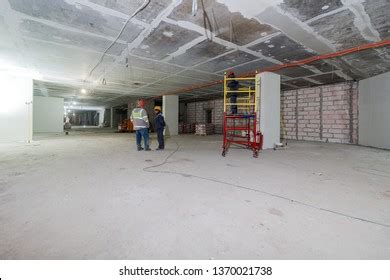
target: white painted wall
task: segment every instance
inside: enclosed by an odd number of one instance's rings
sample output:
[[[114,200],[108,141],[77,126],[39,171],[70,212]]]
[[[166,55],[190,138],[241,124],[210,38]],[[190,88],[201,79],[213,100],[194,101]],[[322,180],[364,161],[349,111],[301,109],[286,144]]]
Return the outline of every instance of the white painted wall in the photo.
[[[63,132],[64,103],[64,98],[45,97],[39,96],[34,96],[33,101],[33,133],[58,133]]]
[[[163,113],[165,120],[166,125],[165,132],[166,135],[178,135],[179,115],[179,99],[177,95],[170,95],[168,96],[163,96]]]
[[[280,75],[268,72],[257,74],[260,75],[260,107],[259,105],[260,113],[260,130],[264,136],[263,149],[267,149],[274,148],[275,143],[280,143]]]
[[[359,86],[359,139],[358,144],[367,146],[390,149],[390,72],[389,72],[360,81]]]
[[[10,72],[0,70],[0,142],[29,142],[32,138],[32,108],[33,86],[33,82],[32,78],[9,73]]]

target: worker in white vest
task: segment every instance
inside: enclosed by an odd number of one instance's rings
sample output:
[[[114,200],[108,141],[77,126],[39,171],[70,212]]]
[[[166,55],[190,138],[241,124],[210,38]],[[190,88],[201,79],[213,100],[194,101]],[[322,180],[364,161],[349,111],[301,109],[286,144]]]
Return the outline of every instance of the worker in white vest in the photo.
[[[137,107],[132,111],[131,116],[130,118],[133,124],[133,127],[136,132],[136,140],[137,150],[140,151],[142,150],[149,151],[151,150],[149,146],[149,129],[150,125],[147,114],[146,110],[144,108],[145,104],[144,100],[140,99],[137,102]],[[141,141],[143,137],[144,143],[144,149],[141,145]]]

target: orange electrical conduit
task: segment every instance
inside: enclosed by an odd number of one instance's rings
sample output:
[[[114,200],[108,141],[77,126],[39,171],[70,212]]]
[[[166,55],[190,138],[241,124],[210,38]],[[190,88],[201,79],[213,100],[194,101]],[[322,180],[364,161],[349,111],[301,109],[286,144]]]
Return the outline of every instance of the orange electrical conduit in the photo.
[[[315,56],[305,59],[285,64],[272,66],[264,68],[259,72],[274,72],[283,69],[302,65],[306,65],[316,61],[321,60],[343,56],[357,52],[370,49],[383,47],[389,45],[390,45],[390,40],[382,40],[382,41],[371,43],[365,44],[355,47],[331,53]],[[173,95],[180,94],[202,88],[208,87],[219,84],[223,83],[223,79],[218,80],[183,88],[173,91],[163,93],[160,95],[152,97],[151,99],[159,98],[165,95]],[[236,76],[239,77],[244,77],[253,76],[257,71],[252,71]]]

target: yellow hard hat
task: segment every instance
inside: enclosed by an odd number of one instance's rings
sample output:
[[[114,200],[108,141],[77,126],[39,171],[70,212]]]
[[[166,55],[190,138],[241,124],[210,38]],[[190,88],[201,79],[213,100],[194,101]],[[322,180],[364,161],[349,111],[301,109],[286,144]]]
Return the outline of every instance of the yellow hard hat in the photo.
[[[161,112],[161,107],[160,106],[156,106],[155,105],[154,110],[157,110]]]

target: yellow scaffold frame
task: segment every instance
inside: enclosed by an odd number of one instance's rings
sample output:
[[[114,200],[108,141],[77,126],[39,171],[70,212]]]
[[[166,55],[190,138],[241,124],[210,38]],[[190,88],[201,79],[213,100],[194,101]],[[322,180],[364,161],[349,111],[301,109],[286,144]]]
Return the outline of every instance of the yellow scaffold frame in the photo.
[[[250,106],[254,106],[254,112],[257,112],[257,106],[258,102],[256,94],[256,89],[251,87],[242,87],[237,90],[228,90],[227,85],[228,81],[234,80],[239,81],[253,81],[255,84],[255,88],[258,84],[257,77],[235,78],[230,78],[226,77],[226,73],[225,72],[224,79],[224,113],[227,113],[227,110],[228,106],[236,105],[238,108],[243,109],[248,109],[249,113],[251,110]],[[239,102],[233,103],[227,102],[228,97],[226,96],[230,93],[234,93],[243,94],[247,93],[249,95],[246,97],[237,97],[237,101],[243,101],[247,100],[247,102]]]
[[[260,79],[259,75],[255,75],[255,77],[247,77],[243,78],[237,77],[231,78],[227,77],[225,72],[224,79],[224,102],[223,109],[224,113],[223,126],[223,147],[222,156],[225,156],[231,144],[242,146],[252,150],[254,158],[258,156],[258,152],[262,149],[263,137],[259,129],[258,110],[258,106],[260,95]],[[228,83],[233,80],[238,81],[254,82],[254,86],[241,87],[236,90],[232,90],[228,88]],[[228,97],[229,93],[237,93],[236,103],[231,103]],[[229,110],[229,106],[237,106],[237,112],[233,113]]]

